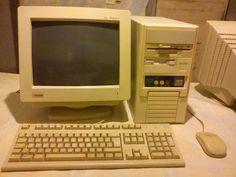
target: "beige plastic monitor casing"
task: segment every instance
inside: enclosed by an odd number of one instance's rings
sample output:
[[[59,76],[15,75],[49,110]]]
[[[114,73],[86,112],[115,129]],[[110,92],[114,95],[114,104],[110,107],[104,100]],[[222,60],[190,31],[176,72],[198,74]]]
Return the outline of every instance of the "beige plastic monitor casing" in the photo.
[[[176,123],[183,123],[186,119],[186,112],[187,102],[193,57],[195,52],[197,32],[197,26],[182,22],[160,17],[151,17],[133,16],[131,24],[132,32],[132,41],[131,58],[132,64],[131,83],[131,98],[129,102],[130,109],[135,123],[157,123],[161,122]],[[178,87],[168,86],[145,86],[145,76],[158,77],[166,77],[166,78],[179,76],[184,77],[183,86]],[[156,83],[165,82],[162,80],[155,80]]]
[[[130,12],[126,10],[100,9],[95,8],[67,7],[29,7],[18,7],[18,21],[19,43],[19,54],[20,76],[21,101],[31,102],[52,103],[52,105],[70,106],[76,104],[86,104],[91,102],[98,104],[102,103],[103,104],[111,103],[114,101],[127,100],[130,96]],[[32,28],[31,21],[73,21],[119,23],[119,85],[95,86],[33,86],[32,63]]]

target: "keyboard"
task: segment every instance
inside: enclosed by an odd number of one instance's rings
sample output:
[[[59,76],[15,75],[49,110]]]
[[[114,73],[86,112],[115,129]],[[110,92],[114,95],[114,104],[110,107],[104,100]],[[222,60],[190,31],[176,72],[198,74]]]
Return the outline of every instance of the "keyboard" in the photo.
[[[89,169],[102,169],[125,168],[169,167],[182,167],[186,165],[175,142],[171,128],[169,124],[117,124],[112,124],[21,124],[17,134],[15,142],[7,158],[2,167],[2,171],[14,171],[37,170],[56,170]]]

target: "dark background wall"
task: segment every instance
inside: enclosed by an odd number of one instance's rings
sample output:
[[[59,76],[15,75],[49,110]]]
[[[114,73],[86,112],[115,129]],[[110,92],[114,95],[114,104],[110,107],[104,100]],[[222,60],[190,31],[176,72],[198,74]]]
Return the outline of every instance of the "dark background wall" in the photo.
[[[227,11],[226,16],[226,20],[228,20],[233,21],[231,20],[236,21],[236,0],[229,0],[228,8]]]
[[[16,73],[18,72],[18,68],[17,41],[17,12],[16,10],[18,5],[18,1],[16,0],[0,0],[0,72],[11,72]]]

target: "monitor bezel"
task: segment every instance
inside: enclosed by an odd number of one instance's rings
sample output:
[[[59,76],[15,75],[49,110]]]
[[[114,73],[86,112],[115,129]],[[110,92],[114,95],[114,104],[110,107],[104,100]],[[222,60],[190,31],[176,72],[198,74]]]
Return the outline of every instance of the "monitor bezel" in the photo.
[[[130,12],[126,10],[103,9],[99,8],[66,7],[34,7],[30,6],[26,7],[22,6],[18,8],[18,23],[19,45],[19,58],[20,80],[21,100],[28,102],[79,102],[102,101],[107,101],[128,100],[130,96]],[[37,86],[33,85],[32,56],[32,28],[31,21],[79,21],[94,22],[119,23],[119,85],[95,86]]]

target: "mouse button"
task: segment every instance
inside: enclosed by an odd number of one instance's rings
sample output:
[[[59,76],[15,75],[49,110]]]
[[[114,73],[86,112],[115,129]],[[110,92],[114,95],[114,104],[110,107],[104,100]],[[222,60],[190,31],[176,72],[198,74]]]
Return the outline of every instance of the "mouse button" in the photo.
[[[209,148],[213,150],[211,151],[215,153],[216,154],[220,154],[218,155],[223,154],[226,152],[226,146],[224,142],[221,138],[216,135],[217,136],[212,136],[211,139],[212,143],[211,141],[209,144],[210,147]]]
[[[207,147],[206,142],[207,142],[206,139],[207,139],[205,135],[206,134],[202,132],[198,132],[196,135],[196,139],[197,139],[201,146],[204,150],[205,151]]]
[[[200,141],[205,144],[209,139],[211,136],[212,138],[214,134],[213,134],[209,132],[199,132],[196,134],[196,138]]]
[[[219,152],[220,154],[226,150],[226,147],[223,140],[217,135],[212,133],[206,133],[202,136],[203,140],[204,142],[205,140],[205,143],[207,147],[207,148],[216,153]]]

